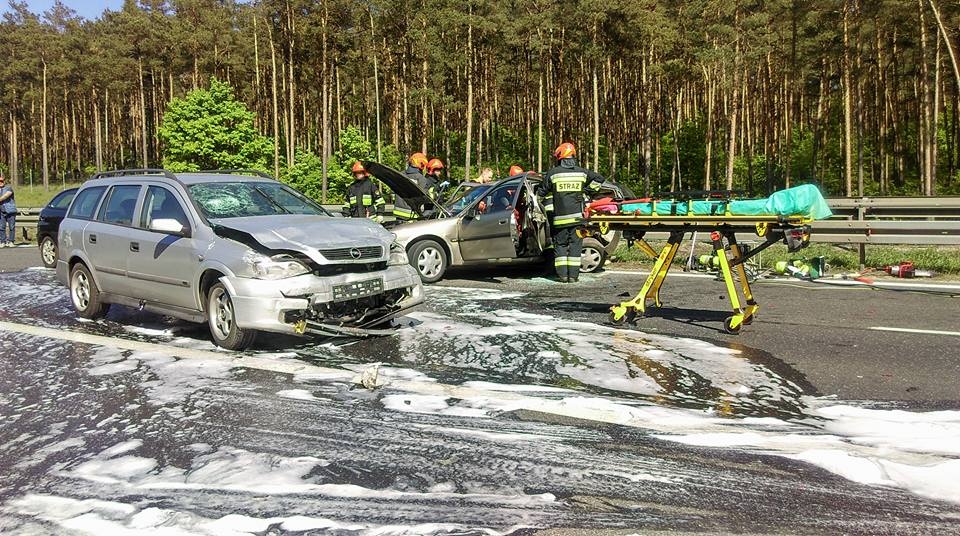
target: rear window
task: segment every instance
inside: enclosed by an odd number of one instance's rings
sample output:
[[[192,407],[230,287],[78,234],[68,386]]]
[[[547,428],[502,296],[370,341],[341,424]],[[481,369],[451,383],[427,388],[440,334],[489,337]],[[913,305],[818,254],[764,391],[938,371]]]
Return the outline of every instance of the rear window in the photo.
[[[47,206],[51,208],[60,209],[66,209],[70,204],[76,193],[76,190],[62,192],[56,196],[49,202]]]
[[[105,190],[106,186],[97,186],[81,190],[76,196],[69,210],[68,217],[83,219],[92,219],[100,198]]]

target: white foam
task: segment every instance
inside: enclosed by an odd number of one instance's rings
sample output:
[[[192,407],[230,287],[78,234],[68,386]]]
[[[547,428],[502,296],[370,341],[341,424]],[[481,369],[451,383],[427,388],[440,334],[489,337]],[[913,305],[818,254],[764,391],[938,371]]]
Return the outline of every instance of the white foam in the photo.
[[[291,389],[289,390],[282,390],[275,393],[279,396],[286,398],[308,401],[324,401],[321,399],[316,397],[309,391],[301,389]]]

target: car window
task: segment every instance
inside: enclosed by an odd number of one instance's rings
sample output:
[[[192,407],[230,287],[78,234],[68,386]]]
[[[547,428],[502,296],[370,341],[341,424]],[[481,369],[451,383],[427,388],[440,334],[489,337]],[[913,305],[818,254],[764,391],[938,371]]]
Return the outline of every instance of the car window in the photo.
[[[70,204],[76,193],[76,190],[62,192],[56,196],[49,202],[47,206],[51,208],[60,209],[66,209]]]
[[[212,182],[210,183],[197,183],[189,186],[189,193],[200,209],[207,218],[224,218],[249,217],[284,214],[301,214],[330,215],[323,208],[291,189],[276,183],[260,182]]]
[[[112,187],[106,199],[101,208],[97,220],[103,222],[124,225],[132,225],[137,200],[141,187],[138,185],[121,185]]]
[[[513,209],[514,200],[520,183],[516,181],[511,181],[495,188],[484,196],[485,212],[489,213],[494,212],[499,212]]]
[[[452,195],[447,204],[447,208],[452,214],[456,214],[460,212],[468,206],[485,192],[489,190],[489,185],[479,185],[473,186],[461,186]]]
[[[69,210],[68,216],[74,218],[91,219],[93,216],[101,196],[107,187],[102,186],[97,186],[81,190],[77,195]]]
[[[190,227],[189,220],[181,204],[173,192],[165,188],[157,186],[149,186],[145,196],[140,219],[140,228],[149,229],[153,220],[162,219],[173,219],[177,221],[186,228]]]

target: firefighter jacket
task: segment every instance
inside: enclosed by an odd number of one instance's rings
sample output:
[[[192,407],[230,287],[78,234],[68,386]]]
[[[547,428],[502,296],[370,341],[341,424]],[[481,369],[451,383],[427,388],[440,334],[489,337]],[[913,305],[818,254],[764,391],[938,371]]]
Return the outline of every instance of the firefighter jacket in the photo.
[[[582,224],[585,203],[590,193],[597,192],[605,179],[595,172],[578,166],[575,159],[563,159],[559,165],[546,172],[541,190],[544,195],[544,207],[551,219],[551,227],[555,229]]]
[[[343,207],[344,214],[353,217],[361,218],[366,217],[374,217],[381,216],[384,210],[385,202],[381,195],[378,187],[368,177],[360,180],[355,180],[349,187],[347,191],[347,199]]]
[[[421,187],[433,199],[435,196],[435,182],[428,179],[423,175],[419,169],[409,164],[403,174],[407,178]],[[418,214],[412,210],[408,203],[398,195],[395,200],[393,213],[397,218],[407,220],[413,220],[419,218]]]

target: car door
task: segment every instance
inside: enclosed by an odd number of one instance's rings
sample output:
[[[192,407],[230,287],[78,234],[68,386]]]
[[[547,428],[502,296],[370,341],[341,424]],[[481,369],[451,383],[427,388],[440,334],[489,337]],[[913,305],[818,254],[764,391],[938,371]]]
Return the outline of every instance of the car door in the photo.
[[[126,265],[128,237],[132,226],[141,189],[140,184],[121,184],[112,186],[108,190],[95,219],[88,224],[84,230],[84,247],[97,273],[101,291],[131,297],[136,297],[126,277]]]
[[[199,298],[192,285],[199,279],[200,260],[192,233],[196,225],[185,208],[186,204],[180,193],[164,185],[147,184],[136,226],[130,232],[127,265],[127,277],[139,289],[140,297],[146,301],[195,310],[199,308]],[[157,220],[175,220],[183,226],[183,232],[177,233],[153,229]]]
[[[465,261],[473,261],[516,257],[516,225],[515,212],[516,200],[521,181],[509,181],[490,188],[479,201],[474,204],[460,220],[459,227],[459,237],[461,254]]]

